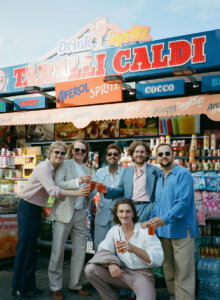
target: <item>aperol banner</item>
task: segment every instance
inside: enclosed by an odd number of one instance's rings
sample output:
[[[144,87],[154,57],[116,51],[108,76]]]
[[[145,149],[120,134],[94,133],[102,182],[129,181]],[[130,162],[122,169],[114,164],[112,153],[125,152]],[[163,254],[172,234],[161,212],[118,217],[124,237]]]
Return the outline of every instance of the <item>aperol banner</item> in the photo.
[[[103,81],[104,77],[103,76],[99,77],[80,80],[64,82],[59,83],[55,84],[56,98],[56,106],[59,107],[77,106],[95,104],[103,103],[118,102],[123,101],[123,95],[121,86],[117,84],[108,84]]]

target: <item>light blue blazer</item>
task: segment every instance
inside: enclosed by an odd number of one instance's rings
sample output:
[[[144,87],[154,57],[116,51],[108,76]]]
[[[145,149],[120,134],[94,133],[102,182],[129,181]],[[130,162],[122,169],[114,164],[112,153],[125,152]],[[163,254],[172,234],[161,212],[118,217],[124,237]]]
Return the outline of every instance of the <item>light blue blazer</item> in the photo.
[[[121,197],[129,199],[132,199],[133,195],[133,184],[134,170],[134,166],[133,166],[125,168],[124,173],[117,188],[108,188],[108,192],[105,194],[105,198],[110,198],[110,199],[114,198]],[[148,164],[146,164],[146,182],[147,192],[149,196],[151,204],[155,201],[155,193],[156,183],[161,171],[158,167]]]

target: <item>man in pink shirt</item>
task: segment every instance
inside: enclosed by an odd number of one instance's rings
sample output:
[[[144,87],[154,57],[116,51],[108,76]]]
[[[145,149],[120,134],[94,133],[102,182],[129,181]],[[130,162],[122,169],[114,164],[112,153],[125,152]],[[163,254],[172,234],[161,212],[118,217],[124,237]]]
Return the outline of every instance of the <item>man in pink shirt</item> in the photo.
[[[14,266],[14,271],[12,285],[13,288],[12,292],[13,298],[18,300],[29,299],[29,293],[41,294],[43,290],[36,287],[36,283],[35,274],[37,258],[37,237],[39,233],[42,216],[42,209],[46,206],[49,194],[54,198],[57,198],[63,196],[85,196],[88,192],[88,188],[86,186],[79,190],[73,190],[73,189],[78,188],[84,179],[83,175],[80,179],[72,179],[72,188],[71,190],[63,190],[56,186],[54,180],[56,168],[62,163],[66,153],[67,148],[65,143],[58,141],[50,145],[49,158],[37,165],[29,179],[23,191],[19,195],[20,200],[17,213],[18,225],[18,242],[16,250],[16,256]]]

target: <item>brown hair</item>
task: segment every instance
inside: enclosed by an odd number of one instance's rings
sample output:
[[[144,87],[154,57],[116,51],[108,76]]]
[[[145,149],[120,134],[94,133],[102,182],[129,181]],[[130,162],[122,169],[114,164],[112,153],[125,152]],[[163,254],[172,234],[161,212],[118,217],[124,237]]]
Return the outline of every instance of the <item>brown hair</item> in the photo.
[[[132,200],[131,199],[127,199],[125,198],[121,201],[117,201],[114,205],[113,210],[112,208],[113,218],[113,222],[116,224],[121,224],[120,220],[118,219],[117,214],[118,206],[122,204],[127,204],[131,206],[129,207],[131,207],[134,214],[133,221],[135,223],[137,223],[139,219],[138,215],[137,217],[137,212],[134,204]]]
[[[171,145],[166,143],[161,143],[157,146],[156,151],[157,154],[159,147],[163,146],[167,146],[170,147],[170,148],[173,154],[174,152],[174,151]]]
[[[114,149],[118,151],[118,152],[120,155],[122,151],[120,147],[115,144],[109,144],[106,150],[106,152],[107,154],[110,149]]]
[[[148,157],[146,159],[147,162],[148,158],[151,154],[151,150],[148,144],[147,145],[144,141],[140,140],[141,141],[138,141],[131,143],[128,149],[128,154],[132,157],[135,150],[137,146],[144,146],[145,149],[147,154],[148,154]]]
[[[63,147],[65,150],[66,153],[67,151],[67,145],[62,141],[58,141],[54,142],[50,145],[48,158],[50,158],[50,153],[55,149],[59,147]]]
[[[83,140],[77,140],[73,142],[69,147],[67,153],[67,159],[69,159],[73,158],[72,150],[75,148],[75,144],[78,142],[79,142],[85,145],[86,147],[86,155],[83,161],[83,163],[86,163],[88,161],[90,148],[89,144]]]

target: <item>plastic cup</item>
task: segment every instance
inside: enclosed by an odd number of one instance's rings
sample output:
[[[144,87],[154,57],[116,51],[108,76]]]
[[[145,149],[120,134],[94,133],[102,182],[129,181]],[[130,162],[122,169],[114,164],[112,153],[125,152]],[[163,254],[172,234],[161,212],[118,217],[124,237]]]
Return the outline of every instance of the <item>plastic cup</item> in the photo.
[[[116,244],[118,253],[124,253],[125,251],[124,247],[120,245],[121,241],[116,241]]]
[[[97,185],[97,190],[99,193],[103,193],[104,189],[104,187],[103,183],[101,183],[97,182],[96,187]]]
[[[155,233],[155,227],[151,226],[153,225],[148,224],[148,235],[154,235]]]
[[[85,195],[88,196],[89,196],[91,188],[90,184],[86,184],[86,188],[88,185],[89,189],[89,190],[87,194]]]
[[[97,182],[95,181],[91,181],[90,184],[90,188],[91,192],[93,190],[95,190]]]

